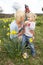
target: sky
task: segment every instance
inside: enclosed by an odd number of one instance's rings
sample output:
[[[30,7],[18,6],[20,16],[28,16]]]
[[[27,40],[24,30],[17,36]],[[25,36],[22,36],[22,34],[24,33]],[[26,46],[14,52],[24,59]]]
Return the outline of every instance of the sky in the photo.
[[[42,13],[43,14],[42,8],[43,6],[43,0],[0,0],[0,7],[2,7],[3,11],[3,13],[10,14],[15,13],[15,9],[12,7],[14,6],[16,7],[17,6],[21,8],[20,9],[24,11],[25,9],[24,10],[24,5],[27,4],[28,5],[30,10],[32,11],[30,12],[37,13]],[[16,6],[15,6],[15,2],[16,4],[17,2]]]

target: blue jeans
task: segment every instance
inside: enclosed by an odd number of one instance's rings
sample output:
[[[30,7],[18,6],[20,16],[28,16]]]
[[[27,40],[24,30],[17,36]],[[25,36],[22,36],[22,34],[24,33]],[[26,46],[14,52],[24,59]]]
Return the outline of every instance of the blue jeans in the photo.
[[[30,48],[32,56],[33,55],[34,56],[35,55],[35,51],[34,44],[32,43],[30,43],[29,39],[32,37],[29,37],[24,34],[22,37],[22,52],[23,52],[25,45],[28,44]]]

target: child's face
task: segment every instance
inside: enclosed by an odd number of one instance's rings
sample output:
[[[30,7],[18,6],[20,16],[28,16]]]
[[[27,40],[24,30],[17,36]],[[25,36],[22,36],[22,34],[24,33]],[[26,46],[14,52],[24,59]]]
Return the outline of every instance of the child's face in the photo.
[[[33,21],[33,18],[32,17],[28,17],[29,22],[30,21]]]
[[[35,21],[37,16],[34,14],[28,14],[28,20],[32,22],[33,21]]]

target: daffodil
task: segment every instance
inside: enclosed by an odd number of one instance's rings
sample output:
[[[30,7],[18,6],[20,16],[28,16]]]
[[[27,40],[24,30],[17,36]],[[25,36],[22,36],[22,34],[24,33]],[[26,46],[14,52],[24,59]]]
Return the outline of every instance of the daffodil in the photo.
[[[10,28],[7,28],[7,30],[10,30]]]
[[[9,36],[11,34],[9,32],[5,35]]]
[[[7,25],[10,26],[10,24]]]
[[[13,32],[12,30],[10,34],[17,34],[17,32],[13,30]]]
[[[33,39],[31,38],[28,40],[31,42],[33,42]]]
[[[0,42],[1,44],[1,39]]]
[[[6,18],[6,22],[8,22],[8,18]]]
[[[4,25],[3,27],[5,28],[7,26]]]
[[[6,19],[3,19],[3,22],[6,23]]]
[[[0,19],[1,21],[1,17]]]

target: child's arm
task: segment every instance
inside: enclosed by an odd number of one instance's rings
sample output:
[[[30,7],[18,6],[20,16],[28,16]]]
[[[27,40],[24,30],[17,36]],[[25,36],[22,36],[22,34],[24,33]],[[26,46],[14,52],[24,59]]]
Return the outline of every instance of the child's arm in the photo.
[[[24,34],[24,30],[23,30],[18,33],[18,37]]]
[[[35,33],[34,30],[30,30],[30,33],[34,35],[33,36],[32,39],[33,37],[33,42],[35,38],[34,37]]]
[[[19,33],[24,30],[24,27],[22,27],[19,29]]]
[[[26,27],[28,23],[28,21],[25,21],[23,25],[20,29],[19,32],[20,32],[25,29],[25,25]]]
[[[34,37],[35,33],[34,30],[30,30],[30,33],[33,34]]]

